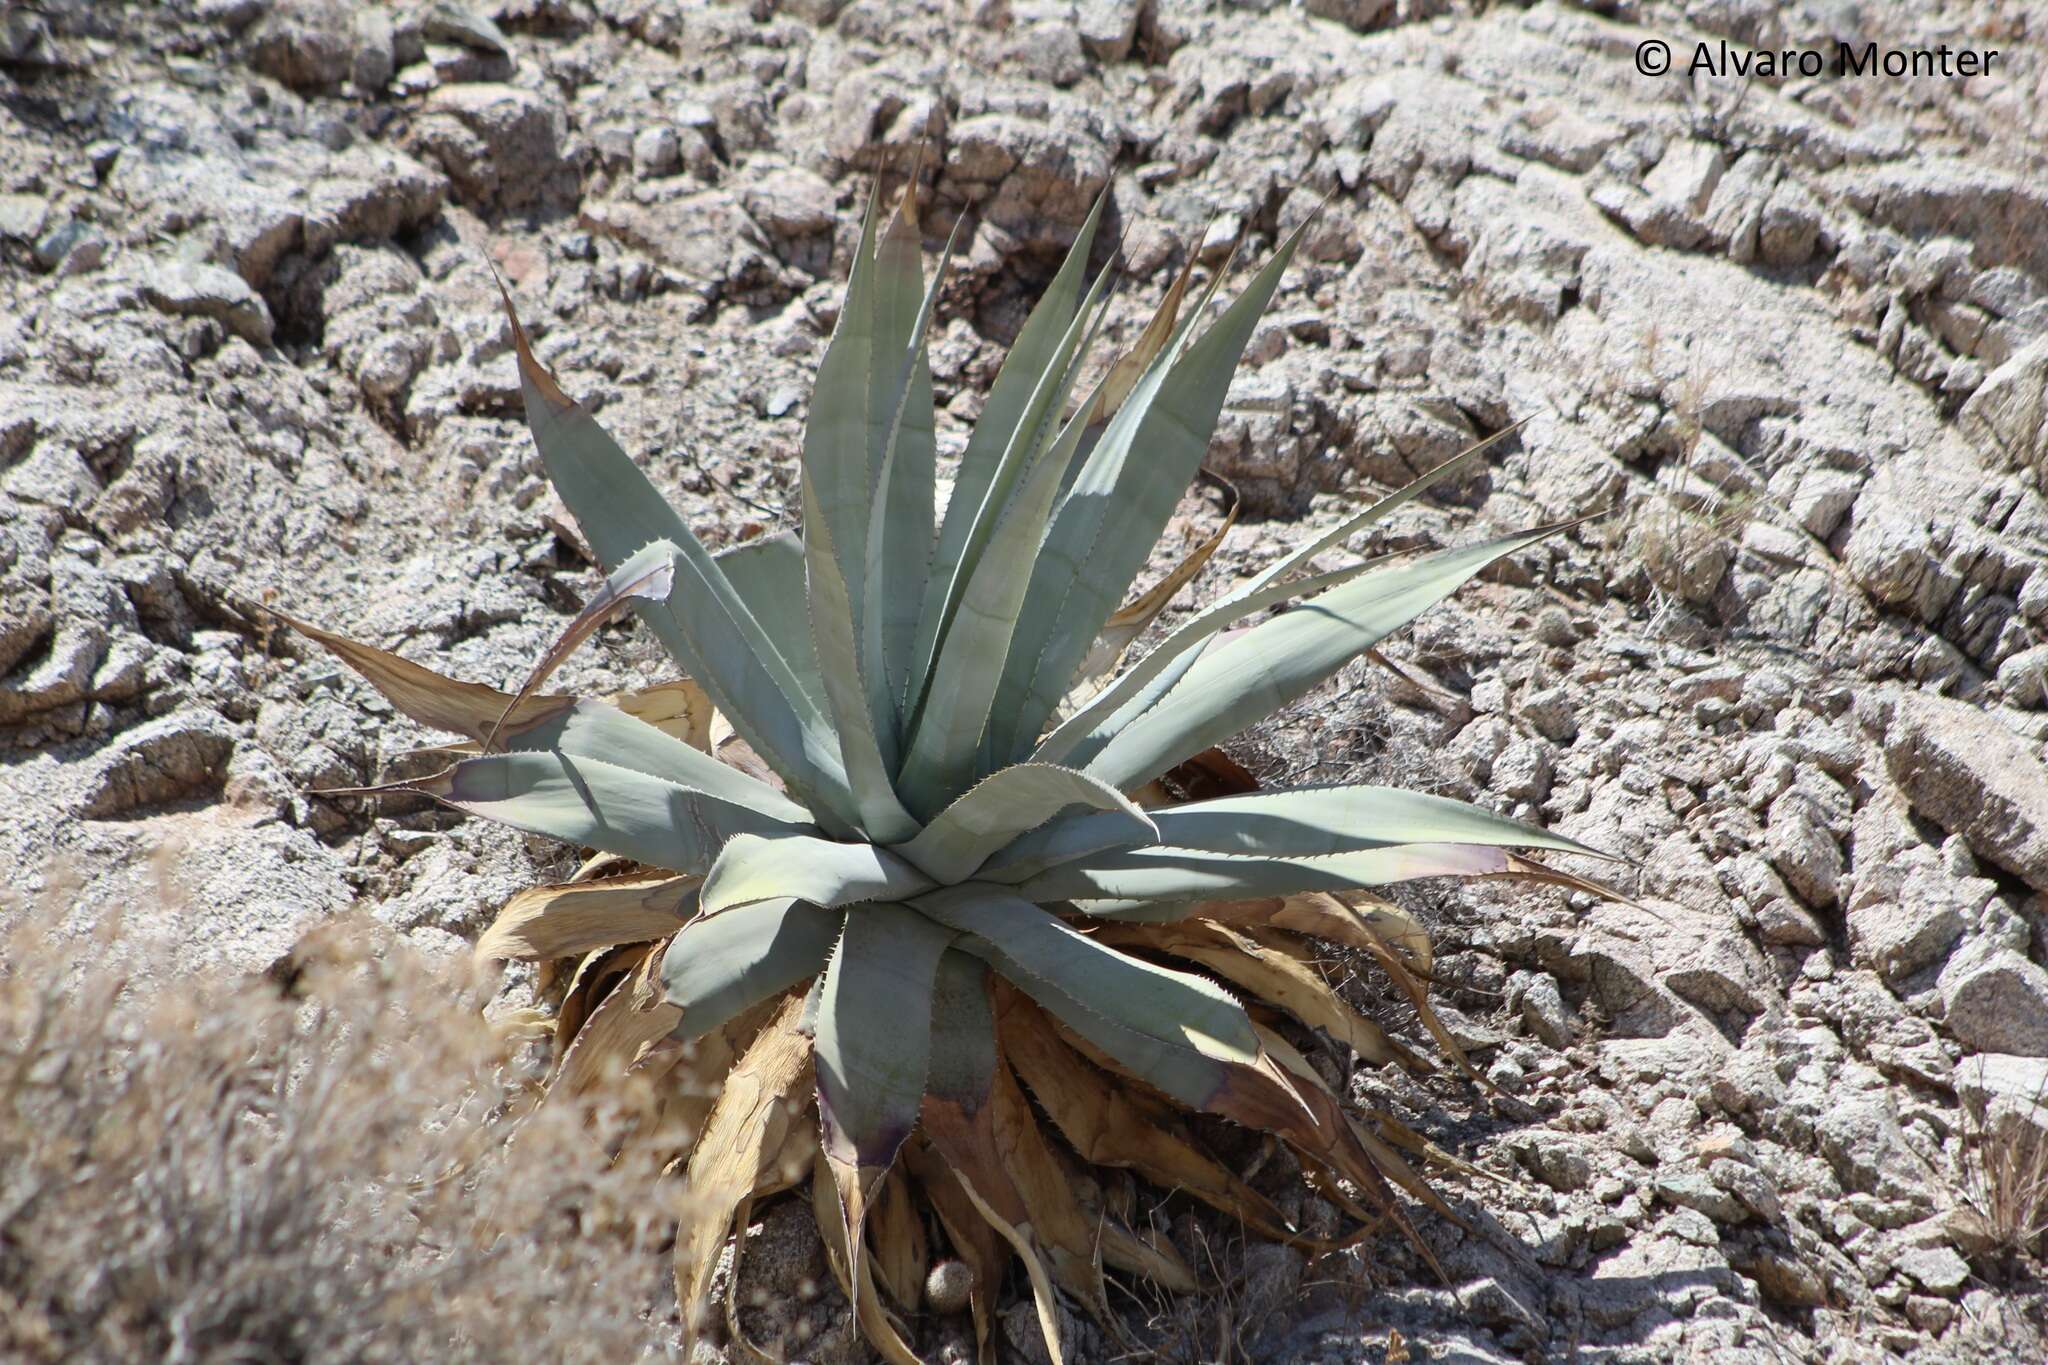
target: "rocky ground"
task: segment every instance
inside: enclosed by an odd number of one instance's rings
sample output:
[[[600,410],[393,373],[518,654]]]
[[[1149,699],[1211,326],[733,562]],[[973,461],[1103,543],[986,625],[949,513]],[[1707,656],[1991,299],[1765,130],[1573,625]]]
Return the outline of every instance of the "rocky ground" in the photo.
[[[307,794],[375,779],[422,739],[326,656],[269,634],[238,603],[269,601],[467,678],[512,680],[597,582],[524,434],[492,264],[508,278],[544,354],[716,543],[787,522],[806,393],[871,176],[927,165],[933,250],[967,216],[932,348],[943,441],[956,449],[1022,309],[1105,184],[1125,265],[1119,333],[1130,336],[1191,250],[1214,269],[1241,235],[1253,254],[1326,205],[1235,386],[1210,463],[1241,489],[1249,515],[1189,596],[1206,598],[1351,505],[1513,422],[1527,422],[1480,477],[1377,531],[1372,548],[1414,548],[1551,518],[1604,515],[1516,559],[1405,635],[1392,673],[1369,663],[1245,741],[1240,754],[1269,776],[1388,777],[1482,800],[1618,852],[1632,905],[1497,886],[1416,892],[1440,941],[1442,999],[1501,1093],[1364,1072],[1354,1082],[1485,1173],[1452,1183],[1474,1225],[1430,1224],[1449,1284],[1387,1241],[1311,1266],[1284,1249],[1228,1250],[1220,1315],[1160,1351],[1211,1360],[1225,1320],[1256,1361],[2048,1359],[2048,1303],[2010,1229],[2026,1182],[1991,1178],[2048,1123],[2048,433],[2048,70],[2039,10],[2003,2],[1483,4],[1426,0],[951,2],[520,0],[354,5],[335,0],[44,1],[0,7],[0,870],[18,893],[75,878],[74,925],[120,916],[169,938],[132,962],[142,978],[268,967],[322,920],[359,904],[429,953],[449,954],[561,854],[495,828]],[[1693,42],[1730,45],[1947,44],[2000,51],[1988,77],[1689,78]],[[648,642],[616,630],[573,667],[584,685],[622,684],[654,667]],[[819,1274],[796,1209],[760,1229],[794,1271]],[[1639,75],[1637,47],[1659,37],[1678,49],[1675,74]],[[1182,534],[1214,527],[1214,496],[1190,495]]]

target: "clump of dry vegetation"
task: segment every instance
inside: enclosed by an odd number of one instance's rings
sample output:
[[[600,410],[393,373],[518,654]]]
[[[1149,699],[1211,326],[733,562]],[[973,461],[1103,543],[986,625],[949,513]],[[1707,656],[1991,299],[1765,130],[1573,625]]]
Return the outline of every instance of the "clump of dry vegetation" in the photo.
[[[2039,1257],[2048,1243],[2048,1139],[2025,1111],[2042,1103],[2038,1094],[2025,1106],[1993,1100],[1983,1112],[1968,1106],[1963,1151],[1964,1203],[1977,1215],[1988,1250],[2007,1262]]]
[[[550,1359],[632,1361],[660,1340],[668,1310],[648,1251],[673,1228],[674,1212],[649,1197],[649,1173],[606,1161],[603,1115],[525,1102],[533,1078],[474,1010],[449,1006],[468,990],[396,944],[374,949],[364,925],[348,925],[283,980],[205,980],[143,995],[114,973],[87,965],[101,945],[0,930],[0,1357],[10,1361],[498,1361],[523,1357],[544,1340]]]

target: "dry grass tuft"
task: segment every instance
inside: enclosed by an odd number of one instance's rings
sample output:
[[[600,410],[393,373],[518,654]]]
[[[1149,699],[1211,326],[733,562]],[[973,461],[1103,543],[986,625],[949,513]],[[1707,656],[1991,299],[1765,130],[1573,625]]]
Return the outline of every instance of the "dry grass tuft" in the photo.
[[[1969,1115],[1963,1148],[1963,1192],[1966,1205],[1977,1213],[1991,1251],[2009,1260],[2039,1257],[2048,1246],[2048,1135],[2014,1105],[1993,1103],[1989,1115],[1979,1116],[1974,1109],[1965,1109]]]
[[[607,1162],[602,1118],[555,1105],[529,1114],[532,1075],[478,1017],[475,994],[396,945],[368,950],[374,925],[345,925],[290,980],[176,982],[145,999],[108,971],[78,964],[101,946],[0,929],[0,1359],[326,1362],[497,1361],[524,1358],[631,1361],[672,1335],[672,1300],[651,1251],[671,1233],[674,1215],[651,1196],[654,1173]]]

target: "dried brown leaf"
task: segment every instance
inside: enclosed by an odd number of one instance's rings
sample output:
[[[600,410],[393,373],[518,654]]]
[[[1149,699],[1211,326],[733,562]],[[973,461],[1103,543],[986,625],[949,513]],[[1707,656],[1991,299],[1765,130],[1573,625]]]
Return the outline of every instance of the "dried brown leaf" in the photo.
[[[1175,595],[1200,572],[1222,543],[1237,519],[1239,507],[1234,497],[1221,527],[1197,546],[1151,588],[1128,601],[1108,618],[1079,668],[1069,694],[1077,700],[1084,700],[1100,689],[1116,673],[1128,648],[1160,615]]]
[[[510,695],[484,685],[456,680],[389,652],[312,625],[273,609],[272,613],[297,632],[321,644],[369,682],[404,715],[429,728],[462,734],[480,742],[514,702]],[[574,701],[570,696],[529,696],[514,710],[513,720],[520,725],[537,721]]]
[[[847,1233],[841,1210],[832,1193],[835,1182],[833,1168],[821,1151],[814,1163],[811,1181],[813,1213],[835,1276],[853,1304],[864,1338],[892,1365],[922,1365],[914,1350],[905,1342],[903,1325],[883,1304],[874,1276],[875,1255],[859,1257],[854,1262],[860,1281],[857,1293],[849,1269]]]
[[[1004,1047],[1018,1074],[1069,1143],[1087,1161],[1099,1165],[1129,1168],[1160,1187],[1189,1193],[1269,1237],[1287,1240],[1295,1235],[1269,1200],[1194,1145],[1166,1102],[1131,1087],[1091,1063],[1063,1041],[1049,1019],[1019,993],[1007,990],[1002,1021]]]
[[[513,896],[478,941],[473,952],[479,962],[497,959],[536,960],[574,956],[624,943],[642,942],[672,934],[682,925],[700,878],[663,875],[631,875],[582,882],[531,887]]]
[[[1278,942],[1266,942],[1219,923],[1192,920],[1169,923],[1118,925],[1098,936],[1116,946],[1151,949],[1184,958],[1237,985],[1255,997],[1280,1006],[1305,1024],[1322,1029],[1375,1066],[1397,1061],[1415,1071],[1428,1071],[1428,1064],[1388,1036],[1382,1028],[1346,1003],[1316,968]]]
[[[801,1032],[802,997],[790,996],[731,1071],[689,1159],[683,1191],[687,1206],[674,1245],[677,1300],[687,1335],[693,1339],[703,1329],[710,1286],[719,1251],[734,1223],[736,1210],[808,1173],[815,1147],[814,1125],[803,1116],[810,1099],[812,1060],[810,1039]]]
[[[996,1354],[993,1327],[996,1299],[1012,1248],[980,1212],[955,1173],[922,1135],[916,1135],[904,1148],[905,1164],[935,1214],[956,1256],[968,1267],[971,1283],[969,1298],[976,1339],[977,1365],[994,1365]]]
[[[922,1302],[924,1281],[929,1265],[929,1247],[923,1224],[914,1205],[909,1175],[900,1164],[885,1177],[868,1220],[867,1233],[875,1275],[894,1302],[907,1312],[918,1312]]]

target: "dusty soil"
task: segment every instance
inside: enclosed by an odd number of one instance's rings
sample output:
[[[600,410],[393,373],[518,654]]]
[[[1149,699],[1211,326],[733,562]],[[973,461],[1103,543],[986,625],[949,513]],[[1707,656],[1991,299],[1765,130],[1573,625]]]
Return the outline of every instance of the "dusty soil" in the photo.
[[[1484,801],[1615,851],[1632,905],[1496,886],[1413,890],[1440,942],[1442,999],[1500,1092],[1361,1071],[1352,1082],[1485,1173],[1449,1182],[1472,1225],[1428,1224],[1449,1284],[1388,1240],[1310,1266],[1290,1250],[1217,1248],[1227,1290],[1155,1341],[1170,1358],[1213,1359],[1222,1322],[1255,1361],[2048,1359],[2048,1306],[2008,1223],[2027,1193],[1984,1175],[2048,1128],[2048,501],[2048,75],[2040,11],[2000,2],[1451,5],[1425,0],[787,3],[531,0],[353,5],[334,0],[47,1],[0,11],[0,881],[30,895],[68,867],[72,930],[124,915],[140,980],[267,968],[316,924],[360,905],[429,955],[455,955],[511,891],[563,865],[560,851],[434,812],[310,796],[391,773],[422,738],[330,659],[262,630],[238,603],[269,601],[465,678],[512,680],[597,582],[524,434],[492,265],[508,278],[544,354],[716,544],[786,523],[807,389],[868,187],[925,161],[932,249],[966,216],[932,349],[944,448],[957,449],[1023,309],[1105,184],[1126,272],[1115,331],[1130,337],[1191,250],[1211,271],[1325,209],[1236,382],[1211,458],[1250,514],[1188,596],[1200,602],[1368,496],[1517,421],[1486,471],[1354,548],[1410,548],[1598,512],[1419,622],[1390,652],[1245,739],[1239,754],[1271,778],[1389,778]],[[1987,75],[1735,74],[1729,55],[1842,45],[1992,51]],[[593,688],[651,675],[651,643],[615,629],[571,668]],[[817,1258],[796,1207],[761,1226],[770,1272]],[[859,1359],[824,1302],[818,1359]],[[1215,496],[1192,492],[1177,536],[1214,527]],[[1652,39],[1670,43],[1674,70],[1642,75]],[[1028,1309],[1006,1349],[1033,1356]],[[1083,1331],[1080,1359],[1118,1353]]]

